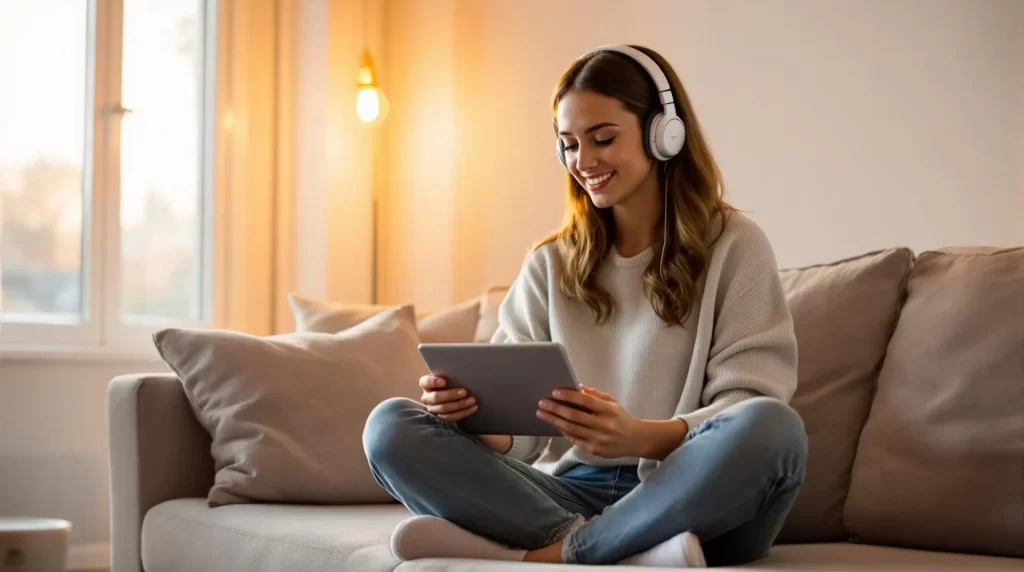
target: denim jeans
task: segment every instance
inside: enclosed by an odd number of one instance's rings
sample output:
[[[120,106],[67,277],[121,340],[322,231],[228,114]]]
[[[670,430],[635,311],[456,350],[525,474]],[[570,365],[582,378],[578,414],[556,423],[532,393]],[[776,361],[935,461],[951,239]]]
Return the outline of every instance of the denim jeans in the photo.
[[[362,442],[373,474],[379,484],[414,514],[437,516],[508,547],[532,550],[563,540],[562,556],[565,563],[610,564],[652,547],[680,533],[690,531],[699,537],[709,566],[741,565],[766,556],[803,483],[807,444],[803,422],[791,407],[777,400],[759,397],[734,405],[690,431],[683,442],[641,484],[635,466],[599,467],[580,465],[559,476],[551,476],[523,462],[502,456],[459,428],[427,412],[421,404],[404,398],[389,399],[376,407],[367,420]]]

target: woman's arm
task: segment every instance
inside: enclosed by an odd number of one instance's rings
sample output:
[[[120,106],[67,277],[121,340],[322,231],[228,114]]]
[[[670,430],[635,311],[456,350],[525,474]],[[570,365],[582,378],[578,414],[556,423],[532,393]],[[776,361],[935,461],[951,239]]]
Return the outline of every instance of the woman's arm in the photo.
[[[689,431],[728,407],[749,398],[763,395],[788,402],[797,388],[797,346],[792,317],[781,282],[773,250],[764,233],[758,227],[749,227],[742,230],[721,254],[725,259],[716,284],[707,284],[715,289],[713,329],[707,356],[701,402],[705,406],[695,411],[676,415],[675,419],[686,421]]]
[[[537,341],[551,341],[548,307],[548,282],[552,266],[548,256],[558,254],[551,245],[541,247],[532,253],[501,304],[498,312],[499,326],[490,343],[517,343]],[[499,435],[495,436],[480,436],[489,447],[502,454],[515,459],[530,462],[546,446],[549,439],[532,436],[516,436]]]

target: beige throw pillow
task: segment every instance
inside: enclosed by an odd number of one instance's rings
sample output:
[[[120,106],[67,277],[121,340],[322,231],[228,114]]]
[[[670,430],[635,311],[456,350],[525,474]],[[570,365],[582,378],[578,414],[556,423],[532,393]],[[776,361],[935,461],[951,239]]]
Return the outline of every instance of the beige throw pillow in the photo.
[[[371,476],[362,446],[362,429],[371,410],[385,399],[396,396],[418,398],[417,379],[427,371],[417,351],[418,338],[411,305],[381,312],[338,334],[297,333],[260,337],[230,331],[166,329],[154,334],[155,343],[164,361],[179,375],[197,418],[211,435],[216,476],[207,501],[213,506],[254,501],[327,504],[388,502],[394,500]]]
[[[380,312],[395,307],[383,305],[343,304],[303,296],[292,293],[288,299],[294,317],[297,331],[308,332],[334,333],[353,326]],[[448,343],[457,342],[466,343],[474,341],[474,335],[480,315],[480,299],[474,298],[435,313],[416,312],[417,327],[422,343]]]
[[[872,543],[933,550],[1024,557],[1024,248],[1015,249],[924,253],[918,258],[908,284],[908,295],[879,376],[877,392],[860,441],[845,511],[846,526],[857,539]]]
[[[790,403],[804,420],[809,442],[805,483],[780,533],[779,542],[827,542],[845,540],[848,536],[843,526],[842,517],[859,436],[867,417],[878,372],[895,325],[913,255],[908,249],[896,248],[823,265],[781,271],[780,275],[794,319],[799,355],[797,390]]]

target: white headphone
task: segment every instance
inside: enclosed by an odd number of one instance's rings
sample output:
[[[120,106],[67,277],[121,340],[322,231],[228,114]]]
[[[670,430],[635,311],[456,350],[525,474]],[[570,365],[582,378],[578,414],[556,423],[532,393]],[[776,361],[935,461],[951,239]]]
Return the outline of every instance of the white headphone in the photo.
[[[644,149],[650,157],[659,161],[667,161],[678,154],[682,149],[685,139],[685,126],[676,113],[673,93],[667,77],[655,61],[646,54],[628,45],[598,47],[580,57],[600,52],[613,52],[622,54],[630,58],[642,66],[654,83],[663,107],[662,111],[652,113],[644,123]],[[560,138],[556,138],[556,144],[558,157],[563,166],[567,167],[564,156],[564,145]]]

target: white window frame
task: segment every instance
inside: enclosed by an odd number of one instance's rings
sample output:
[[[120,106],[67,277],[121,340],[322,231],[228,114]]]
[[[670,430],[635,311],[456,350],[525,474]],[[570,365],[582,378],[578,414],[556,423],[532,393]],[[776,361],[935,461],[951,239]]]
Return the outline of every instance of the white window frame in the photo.
[[[92,110],[86,121],[82,185],[83,204],[82,299],[84,303],[82,323],[64,324],[51,322],[9,321],[9,314],[0,325],[0,358],[67,355],[71,357],[115,355],[129,357],[157,357],[150,334],[163,327],[203,328],[217,326],[222,320],[214,305],[214,237],[217,187],[215,183],[215,136],[219,135],[217,125],[218,0],[202,0],[203,60],[203,90],[200,117],[201,133],[198,206],[203,237],[200,253],[203,283],[200,287],[200,312],[206,319],[200,322],[146,320],[138,323],[125,322],[121,314],[120,177],[120,128],[124,115],[121,100],[121,73],[123,57],[123,0],[88,0],[86,96],[86,110]]]

